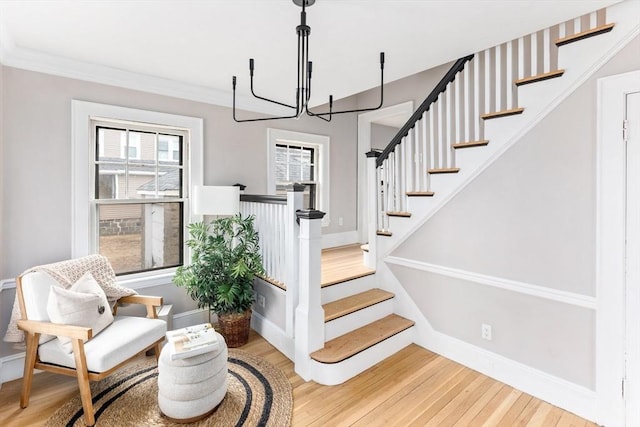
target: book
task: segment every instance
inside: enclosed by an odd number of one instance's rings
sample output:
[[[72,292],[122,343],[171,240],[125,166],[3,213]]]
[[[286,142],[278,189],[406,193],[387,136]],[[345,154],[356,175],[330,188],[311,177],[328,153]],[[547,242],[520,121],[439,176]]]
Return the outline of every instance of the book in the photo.
[[[166,332],[166,336],[169,346],[171,360],[183,359],[216,350],[219,344],[217,334],[210,323],[206,323]]]

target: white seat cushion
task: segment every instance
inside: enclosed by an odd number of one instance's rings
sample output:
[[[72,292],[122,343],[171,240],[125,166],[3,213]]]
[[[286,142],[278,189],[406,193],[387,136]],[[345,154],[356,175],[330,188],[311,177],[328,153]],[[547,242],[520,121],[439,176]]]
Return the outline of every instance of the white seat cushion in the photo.
[[[165,336],[166,330],[166,324],[163,320],[124,316],[116,316],[114,322],[96,336],[84,344],[86,358],[89,371],[98,373],[106,371],[123,362]],[[75,369],[75,362],[73,353],[68,353],[63,350],[56,339],[39,346],[39,355],[42,362],[55,364]]]

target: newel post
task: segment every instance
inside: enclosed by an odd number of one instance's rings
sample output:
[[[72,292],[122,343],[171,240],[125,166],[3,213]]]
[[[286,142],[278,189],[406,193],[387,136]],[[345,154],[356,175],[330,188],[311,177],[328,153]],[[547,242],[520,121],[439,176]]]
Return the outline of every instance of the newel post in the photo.
[[[300,250],[299,227],[296,212],[302,208],[303,204],[303,193],[305,186],[301,184],[291,184],[287,189],[286,225],[285,234],[285,278],[284,282],[287,288],[286,295],[286,309],[285,332],[286,336],[290,338],[294,338],[295,312],[298,305],[299,297],[299,260]]]
[[[378,199],[378,189],[377,166],[376,162],[381,153],[377,151],[371,151],[366,153],[367,161],[367,219],[368,229],[367,233],[368,239],[368,255],[365,259],[366,266],[373,269],[376,269],[377,255],[376,246],[377,238]]]
[[[297,217],[300,222],[299,293],[299,302],[296,309],[295,334],[295,371],[306,381],[312,380],[312,374],[310,354],[324,346],[324,311],[321,304],[321,221],[326,213],[316,210],[302,210],[297,212]]]

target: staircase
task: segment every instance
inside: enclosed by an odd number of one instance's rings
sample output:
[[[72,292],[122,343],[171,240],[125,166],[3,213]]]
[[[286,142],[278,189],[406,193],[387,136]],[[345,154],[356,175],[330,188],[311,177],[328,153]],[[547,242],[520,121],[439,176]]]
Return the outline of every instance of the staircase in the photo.
[[[376,275],[370,275],[324,286],[321,293],[324,316],[324,332],[325,342],[324,347],[310,354],[315,374],[313,379],[321,384],[330,385],[339,384],[390,356],[402,348],[414,342],[413,329],[414,322],[394,313],[395,295],[391,292],[376,287]]]
[[[626,13],[623,6],[609,13],[604,9],[459,59],[384,150],[368,154],[370,185],[369,192],[370,229],[365,258],[373,268],[496,159],[626,44],[637,33],[636,24],[620,18]],[[331,385],[343,382],[383,360],[411,343],[421,341],[414,335],[429,327],[401,287],[395,288],[379,271],[375,274],[322,288],[321,295],[324,313],[324,347],[310,353],[312,379],[322,384]],[[636,11],[637,5],[626,5]]]

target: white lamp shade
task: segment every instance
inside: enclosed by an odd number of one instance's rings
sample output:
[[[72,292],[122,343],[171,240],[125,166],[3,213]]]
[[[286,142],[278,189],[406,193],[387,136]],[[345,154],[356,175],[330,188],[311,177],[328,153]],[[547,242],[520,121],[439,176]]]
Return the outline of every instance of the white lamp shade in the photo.
[[[192,200],[193,212],[197,215],[236,215],[239,211],[239,187],[235,186],[194,186]]]

